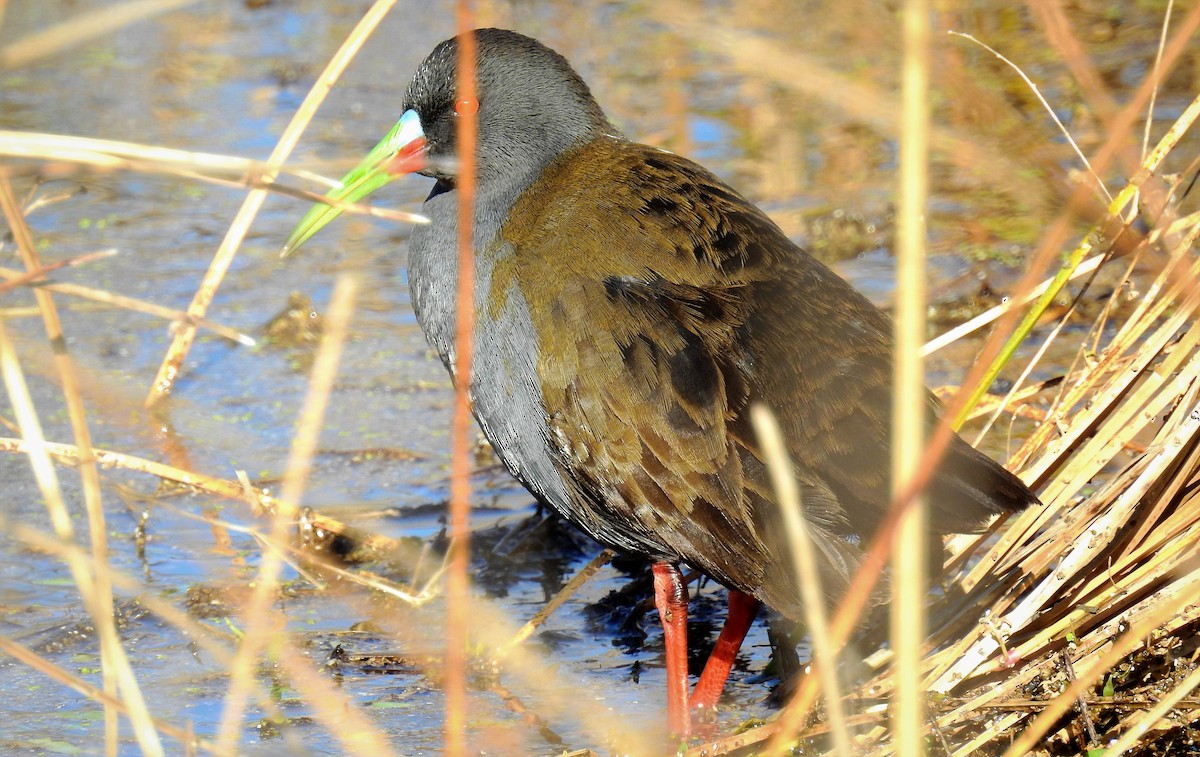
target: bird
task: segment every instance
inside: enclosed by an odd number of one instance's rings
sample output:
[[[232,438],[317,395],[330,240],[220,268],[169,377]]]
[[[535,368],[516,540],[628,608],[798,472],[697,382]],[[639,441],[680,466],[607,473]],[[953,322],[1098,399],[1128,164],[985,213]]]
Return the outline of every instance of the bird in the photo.
[[[803,608],[777,503],[749,414],[757,402],[773,411],[786,439],[825,591],[834,600],[844,591],[890,504],[891,320],[852,286],[793,242],[764,212],[711,172],[685,157],[628,139],[612,123],[567,59],[530,37],[506,29],[476,29],[476,98],[461,97],[455,75],[460,38],[445,39],[420,63],[403,96],[400,121],[328,197],[355,202],[400,175],[415,172],[436,180],[421,210],[430,223],[414,227],[409,240],[409,278],[416,319],[456,382],[455,344],[458,214],[456,122],[468,112],[477,120],[476,185],[473,213],[474,334],[469,392],[476,420],[504,465],[536,499],[609,548],[649,558],[666,651],[667,718],[671,733],[688,737],[697,714],[715,707],[739,647],[762,603],[788,618],[801,619]],[[1017,512],[1039,500],[1016,476],[954,435],[926,491],[932,534],[978,531],[995,516]],[[679,565],[692,565],[729,589],[729,615],[713,653],[690,696],[686,652],[687,589]],[[316,204],[283,246],[292,251],[340,213],[336,205]],[[939,404],[926,392],[927,423],[937,422]]]

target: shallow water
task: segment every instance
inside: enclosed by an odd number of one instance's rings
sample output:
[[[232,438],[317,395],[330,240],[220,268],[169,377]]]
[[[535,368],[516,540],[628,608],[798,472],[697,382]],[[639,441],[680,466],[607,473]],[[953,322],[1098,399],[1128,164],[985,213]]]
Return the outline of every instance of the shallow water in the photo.
[[[261,338],[258,348],[237,347],[202,331],[163,418],[149,417],[140,406],[170,339],[166,323],[148,316],[59,296],[70,353],[82,371],[94,444],[232,479],[237,469],[266,482],[281,476],[306,384],[306,349],[263,346],[260,331],[298,290],[323,313],[339,272],[360,273],[361,295],[304,502],[324,513],[396,537],[436,538],[447,492],[449,383],[414,322],[405,279],[405,227],[344,218],[286,262],[277,249],[305,208],[296,199],[268,198],[210,311],[210,318]],[[494,22],[540,37],[572,59],[625,133],[697,157],[771,211],[791,234],[840,261],[838,269],[882,305],[894,298],[888,241],[895,148],[889,137],[731,62],[715,48],[676,35],[660,3],[489,4]],[[362,3],[292,2],[199,4],[140,22],[0,74],[0,128],[113,139],[265,159],[311,82],[363,11]],[[638,615],[610,595],[630,586],[629,572],[609,566],[583,587],[532,641],[526,667],[479,673],[472,699],[472,745],[481,751],[532,753],[605,746],[621,735],[655,731],[664,708],[660,633],[653,613]],[[28,222],[47,262],[113,246],[121,254],[51,276],[183,309],[244,196],[242,190],[148,174],[74,174],[35,186],[36,165],[13,162],[18,194],[70,195],[31,214]],[[242,587],[257,567],[258,542],[238,531],[224,547],[198,515],[216,513],[234,524],[257,525],[243,504],[192,494],[154,498],[155,479],[111,468],[103,473],[112,567],[143,582],[143,592],[185,607],[188,589]],[[1000,261],[1026,256],[1056,204],[1007,194],[983,173],[938,154],[930,219],[934,316],[972,298],[1000,297],[1020,273]],[[302,141],[293,162],[340,176],[396,119],[402,85],[430,48],[453,30],[453,4],[402,2],[356,60]],[[519,625],[600,549],[549,524],[517,546],[496,538],[536,514],[529,496],[481,455],[476,494],[478,623],[499,635]],[[939,122],[1006,154],[1019,171],[1044,176],[1069,165],[1070,155],[1023,88],[988,54],[961,42],[938,52]],[[97,649],[69,573],[61,562],[5,533],[0,538],[0,631],[92,683],[99,682]],[[732,28],[757,30],[835,70],[889,91],[898,46],[896,18],[873,6],[762,3],[720,16]],[[280,602],[297,643],[320,662],[339,644],[354,653],[439,654],[440,601],[414,609],[339,588],[319,593],[289,570],[296,591]],[[222,664],[192,647],[186,633],[129,604],[122,636],[155,716],[209,738],[215,734],[228,682]],[[0,659],[0,752],[87,755],[101,750],[104,722],[95,704],[16,662]],[[435,661],[386,676],[347,666],[332,678],[405,755],[440,750],[443,703]],[[1025,64],[1088,150],[1102,137],[1053,51],[1042,43],[1031,21],[1002,3],[974,2],[940,20],[944,26],[971,31]],[[1117,99],[1126,98],[1152,61],[1159,17],[1147,4],[1079,3],[1072,20]],[[252,705],[240,733],[246,753],[343,754],[338,737],[306,719],[313,711],[279,675],[262,671],[263,688],[291,721],[281,728],[259,728],[265,709]],[[49,440],[72,439],[40,322],[9,310],[33,304],[24,290],[0,293],[0,316],[14,340]],[[769,713],[768,640],[757,625],[730,688],[723,724]],[[0,512],[8,522],[50,528],[25,457],[0,454]],[[8,4],[0,47],[59,21],[110,4],[54,1]],[[1157,134],[1195,90],[1200,64],[1192,52],[1159,95]],[[930,385],[957,382],[980,344],[969,340],[939,353],[930,363]],[[722,613],[718,588],[706,586],[692,641],[711,639]],[[416,177],[391,187],[379,202],[415,208],[429,188]],[[81,544],[87,528],[74,472],[58,469]],[[992,433],[984,446],[999,457],[1024,433],[1022,422]],[[1035,380],[1061,371],[1074,352],[1063,347],[1034,371]],[[148,541],[142,558],[132,537],[144,511]],[[231,625],[219,613],[199,620],[228,635]],[[4,241],[4,266],[20,267],[11,240]],[[519,707],[542,716],[541,728],[524,722]],[[402,569],[379,563],[371,568],[404,580]],[[0,398],[0,418],[13,418],[7,396]],[[126,729],[122,750],[137,751]],[[378,448],[406,454],[363,455]]]

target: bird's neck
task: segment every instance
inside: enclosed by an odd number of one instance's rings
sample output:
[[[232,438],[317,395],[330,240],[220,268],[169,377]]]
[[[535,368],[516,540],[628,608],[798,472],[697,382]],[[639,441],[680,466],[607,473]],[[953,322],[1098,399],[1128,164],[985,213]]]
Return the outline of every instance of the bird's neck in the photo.
[[[427,337],[448,367],[452,367],[456,324],[456,306],[459,264],[458,255],[458,206],[460,194],[452,184],[440,179],[422,207],[422,213],[431,220],[429,224],[415,227],[411,236],[408,273],[414,311]],[[501,253],[499,244],[500,232],[512,204],[526,187],[510,182],[485,182],[478,188],[474,205],[472,237],[474,241],[475,312],[488,293],[497,256]]]

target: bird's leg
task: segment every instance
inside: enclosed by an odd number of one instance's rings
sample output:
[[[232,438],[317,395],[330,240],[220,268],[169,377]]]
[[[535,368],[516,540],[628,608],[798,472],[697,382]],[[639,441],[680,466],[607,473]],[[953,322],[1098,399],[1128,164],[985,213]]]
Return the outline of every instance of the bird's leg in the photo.
[[[687,706],[688,691],[687,641],[686,634],[688,591],[678,565],[657,561],[652,567],[655,593],[655,602],[663,626],[666,663],[668,723],[672,734],[687,738],[690,734],[690,718]]]
[[[698,715],[710,712],[715,706],[723,690],[737,654],[759,609],[759,600],[743,592],[730,590],[728,615],[715,645],[689,701],[689,710]]]

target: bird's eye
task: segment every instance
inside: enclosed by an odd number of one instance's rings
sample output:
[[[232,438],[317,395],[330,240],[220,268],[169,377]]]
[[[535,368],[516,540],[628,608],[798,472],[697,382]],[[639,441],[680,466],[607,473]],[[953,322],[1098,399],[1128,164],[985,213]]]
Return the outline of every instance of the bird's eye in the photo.
[[[461,98],[456,102],[454,111],[455,115],[462,115],[475,114],[478,110],[479,105],[477,99],[465,98]]]

